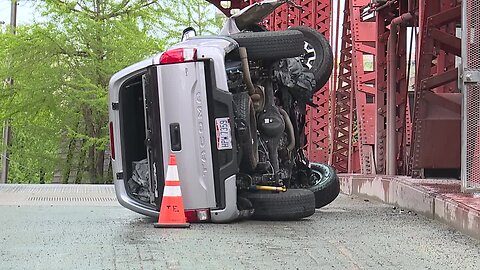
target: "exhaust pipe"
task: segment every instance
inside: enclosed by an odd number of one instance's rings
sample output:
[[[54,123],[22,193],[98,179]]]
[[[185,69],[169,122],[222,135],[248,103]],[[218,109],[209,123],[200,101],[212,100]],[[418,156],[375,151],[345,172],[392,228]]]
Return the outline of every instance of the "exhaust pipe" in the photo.
[[[239,50],[240,58],[242,65],[243,77],[245,84],[246,82],[248,93],[249,91],[249,95],[255,94],[255,88],[251,79],[249,68],[247,51],[245,47],[240,47]]]

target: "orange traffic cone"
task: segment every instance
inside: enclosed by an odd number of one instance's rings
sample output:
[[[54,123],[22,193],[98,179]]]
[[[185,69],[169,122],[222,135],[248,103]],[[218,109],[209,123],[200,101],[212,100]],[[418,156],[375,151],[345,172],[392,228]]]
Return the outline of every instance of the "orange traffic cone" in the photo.
[[[168,167],[167,172],[165,179],[165,184],[159,217],[158,222],[154,224],[154,228],[186,228],[190,227],[190,224],[186,222],[186,218],[185,213],[177,167],[175,154],[170,154]]]

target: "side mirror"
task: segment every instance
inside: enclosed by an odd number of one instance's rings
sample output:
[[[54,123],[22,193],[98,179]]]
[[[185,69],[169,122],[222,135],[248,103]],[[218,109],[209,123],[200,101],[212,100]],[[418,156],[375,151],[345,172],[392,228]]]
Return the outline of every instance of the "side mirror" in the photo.
[[[194,28],[192,27],[188,27],[184,29],[182,35],[181,41],[184,41],[190,38],[191,37],[192,37],[196,36],[196,32]]]

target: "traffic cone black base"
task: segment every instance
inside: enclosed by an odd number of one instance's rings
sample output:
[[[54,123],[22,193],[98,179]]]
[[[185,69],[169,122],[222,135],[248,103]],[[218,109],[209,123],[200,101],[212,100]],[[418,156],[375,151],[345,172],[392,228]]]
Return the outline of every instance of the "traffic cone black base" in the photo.
[[[166,224],[154,223],[154,227],[157,228],[188,228],[190,227],[190,223],[172,223]]]

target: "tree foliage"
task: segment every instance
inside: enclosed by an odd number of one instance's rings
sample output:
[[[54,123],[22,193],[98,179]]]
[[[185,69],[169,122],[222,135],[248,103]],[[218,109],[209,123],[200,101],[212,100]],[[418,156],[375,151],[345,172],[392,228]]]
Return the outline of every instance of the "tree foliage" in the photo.
[[[178,40],[178,35],[186,26],[190,26],[194,28],[198,35],[211,35],[217,33],[223,22],[223,15],[215,14],[211,4],[210,4],[205,0],[177,0],[173,3],[175,4],[165,5],[163,12],[162,22],[163,26],[161,31],[163,31],[168,44]]]
[[[106,174],[109,158],[105,155],[108,144],[108,83],[111,76],[123,68],[162,50],[171,43],[178,41],[182,27],[193,26],[201,33],[215,33],[221,22],[206,1],[192,0],[98,0],[86,1],[58,0],[39,0],[36,7],[42,14],[43,22],[18,27],[16,36],[3,29],[0,35],[0,58],[7,60],[0,63],[0,78],[13,78],[13,85],[5,83],[0,86],[0,120],[9,119],[13,129],[13,139],[11,149],[10,182],[37,182],[43,174],[49,182],[56,172],[61,175],[66,183],[75,174],[75,182],[105,183],[110,181],[111,175]]]

